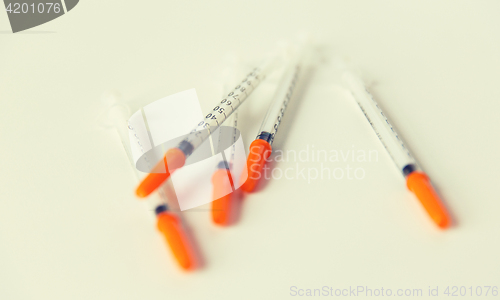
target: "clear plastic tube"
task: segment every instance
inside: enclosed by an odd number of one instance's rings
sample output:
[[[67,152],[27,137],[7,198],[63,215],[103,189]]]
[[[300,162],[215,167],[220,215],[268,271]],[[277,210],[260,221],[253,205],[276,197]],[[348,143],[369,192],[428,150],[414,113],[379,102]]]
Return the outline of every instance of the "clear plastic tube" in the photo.
[[[266,140],[271,146],[273,142],[286,110],[288,103],[292,97],[294,91],[298,82],[299,77],[303,71],[304,51],[304,46],[301,46],[298,53],[291,60],[285,70],[276,90],[269,108],[264,118],[256,138]]]
[[[212,197],[214,201],[212,201],[212,221],[218,225],[225,226],[230,223],[234,190],[234,181],[231,172],[233,172],[234,166],[234,161],[236,149],[236,142],[239,136],[238,127],[238,111],[235,111],[226,121],[230,131],[226,133],[221,132],[224,127],[219,130],[219,139],[217,144],[218,148],[216,152],[222,154],[222,160],[218,163],[217,168],[212,177],[212,182],[213,186]],[[221,139],[231,139],[231,148],[229,158],[224,155],[225,146],[229,143],[224,143]]]
[[[277,58],[274,57],[267,60],[260,66],[254,69],[230,92],[209,112],[207,113],[205,117],[190,133],[184,140],[179,143],[178,148],[182,150],[186,149],[186,143],[189,144],[190,151],[184,151],[186,157],[206,140],[215,130],[220,127],[230,115],[234,113],[239,106],[243,103],[266,76],[271,69],[275,66]]]
[[[417,164],[394,127],[390,122],[370,93],[366,89],[362,81],[350,72],[345,72],[342,76],[342,82],[346,85],[353,95],[356,101],[379,138],[398,168],[405,176],[416,170]]]

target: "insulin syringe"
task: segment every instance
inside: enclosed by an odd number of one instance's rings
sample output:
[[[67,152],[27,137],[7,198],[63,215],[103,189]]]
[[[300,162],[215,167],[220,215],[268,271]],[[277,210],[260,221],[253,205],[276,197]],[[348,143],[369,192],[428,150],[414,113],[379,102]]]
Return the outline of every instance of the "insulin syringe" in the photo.
[[[428,177],[424,172],[420,171],[417,163],[411,155],[398,134],[370,93],[366,90],[365,86],[361,80],[350,72],[345,72],[342,77],[342,82],[350,91],[354,97],[365,116],[396,165],[406,179],[408,189],[414,193],[434,222],[441,228],[446,228],[451,225],[451,221],[450,217],[436,192],[432,186]]]
[[[150,172],[146,178],[140,183],[136,190],[137,197],[143,198],[147,196],[159,187],[163,182],[169,178],[172,172],[184,165],[187,158],[243,103],[265,77],[273,68],[278,59],[275,55],[265,61],[262,65],[254,69],[230,92],[223,98],[187,136],[187,137],[178,144],[177,147],[169,149],[165,154],[163,160],[158,163]]]
[[[289,102],[298,83],[299,77],[303,71],[304,49],[300,49],[296,56],[291,59],[286,68],[278,85],[269,108],[265,116],[256,138],[251,144],[249,150],[249,154],[247,160],[247,168],[248,176],[245,182],[240,188],[246,192],[252,192],[255,188],[259,180],[262,176],[261,172],[267,160],[272,152],[272,144],[277,133]],[[246,177],[247,173],[242,176]]]
[[[148,204],[155,213],[157,222],[157,227],[164,237],[176,260],[180,267],[186,270],[194,269],[194,252],[190,247],[189,240],[179,217],[174,213],[170,211],[167,203],[167,199],[164,190],[160,189],[148,199]],[[132,168],[136,177],[139,181],[140,176],[133,160],[131,152],[127,127],[127,121],[129,110],[126,105],[120,103],[116,103],[109,108],[108,117],[120,137],[123,147],[127,155]],[[116,95],[107,95],[111,98],[116,98]]]
[[[231,127],[233,139],[231,143],[231,150],[229,158],[225,158],[218,163],[217,168],[212,177],[213,190],[212,213],[212,219],[214,223],[223,226],[229,224],[233,198],[234,194],[233,190],[234,182],[232,177],[231,170],[233,168],[234,158],[236,149],[236,138],[239,136],[237,127],[238,123],[238,111],[236,111],[227,119],[227,125]],[[224,135],[219,133],[219,138]],[[218,145],[221,145],[220,139],[219,141]],[[223,151],[225,149],[218,149]]]

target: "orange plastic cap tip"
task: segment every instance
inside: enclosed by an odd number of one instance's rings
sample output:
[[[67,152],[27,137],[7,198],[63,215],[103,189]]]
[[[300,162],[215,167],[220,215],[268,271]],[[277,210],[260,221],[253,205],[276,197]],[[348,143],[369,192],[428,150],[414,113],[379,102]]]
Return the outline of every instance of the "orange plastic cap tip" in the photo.
[[[175,258],[178,263],[183,269],[188,270],[192,269],[194,265],[192,256],[188,244],[188,240],[184,232],[180,221],[176,215],[166,212],[162,212],[157,217],[157,226],[158,230],[162,233],[166,240]]]
[[[212,177],[213,189],[213,199],[215,199],[212,203],[212,219],[215,224],[225,226],[223,225],[228,225],[230,219],[232,192],[232,183],[231,174],[229,170],[225,169],[218,169]]]
[[[425,173],[421,172],[411,172],[407,177],[407,186],[410,191],[412,191],[419,200],[429,215],[432,219],[437,225],[439,227],[443,229],[450,227],[451,223],[451,219],[438,195],[432,186],[428,177]]]
[[[258,182],[262,176],[262,170],[267,160],[271,154],[272,150],[271,145],[267,141],[260,139],[255,139],[250,146],[250,153],[247,159],[247,168],[248,176],[245,182],[241,187],[242,190],[246,192],[252,192],[255,188]],[[245,180],[245,175],[244,173],[242,180]]]
[[[154,191],[165,181],[169,178],[172,172],[181,167],[185,164],[186,157],[184,153],[180,149],[176,148],[172,148],[166,152],[163,160],[159,162],[143,180],[139,185],[136,190],[136,195],[140,198],[145,198]]]
[[[224,226],[229,224],[230,217],[231,203],[232,199],[231,194],[227,195],[213,201],[212,204],[212,219],[215,224],[219,225]]]

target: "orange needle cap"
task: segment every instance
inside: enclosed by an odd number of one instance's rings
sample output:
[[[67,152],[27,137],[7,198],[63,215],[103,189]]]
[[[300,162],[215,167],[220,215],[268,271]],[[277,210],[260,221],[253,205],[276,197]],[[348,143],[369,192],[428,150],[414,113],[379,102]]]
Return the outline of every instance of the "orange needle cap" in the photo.
[[[267,160],[271,154],[272,150],[271,145],[267,141],[260,139],[256,139],[251,143],[250,148],[250,153],[247,159],[247,166],[248,176],[245,182],[241,187],[243,191],[248,192],[252,192],[255,188],[259,180],[262,176],[261,172]],[[243,179],[246,176],[242,175]]]
[[[436,192],[432,186],[428,177],[424,172],[415,172],[410,173],[407,177],[407,185],[408,189],[414,193],[424,207],[427,212],[432,219],[439,227],[443,229],[447,228],[451,225],[451,221],[449,216],[445,208]]]
[[[170,177],[171,173],[185,164],[186,157],[184,153],[180,149],[176,148],[172,148],[167,151],[162,162],[161,160],[143,180],[139,185],[136,190],[136,195],[141,198],[147,197],[150,194],[155,190],[165,181]]]
[[[231,178],[231,174],[229,170],[225,169],[218,169],[212,177],[213,188],[213,199],[217,199],[212,202],[212,216],[213,222],[219,225],[227,225],[230,219],[231,205],[232,193]]]
[[[166,240],[175,258],[181,267],[186,270],[191,269],[193,265],[193,260],[190,254],[190,250],[188,246],[188,240],[182,228],[179,218],[175,215],[167,212],[163,212],[157,215],[157,226],[158,230],[162,233]]]

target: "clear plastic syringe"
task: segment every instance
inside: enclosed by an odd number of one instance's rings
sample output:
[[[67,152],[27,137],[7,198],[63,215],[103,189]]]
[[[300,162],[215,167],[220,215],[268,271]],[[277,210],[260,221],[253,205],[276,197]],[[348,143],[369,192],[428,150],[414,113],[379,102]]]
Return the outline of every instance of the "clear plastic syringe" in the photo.
[[[448,228],[451,224],[451,220],[447,212],[438,195],[432,186],[428,177],[424,172],[419,171],[419,166],[412,156],[395,129],[372,96],[366,89],[362,81],[350,72],[345,72],[342,76],[342,82],[351,92],[365,116],[380,140],[400,171],[406,179],[408,189],[413,192],[420,201],[433,221],[441,228]]]
[[[227,124],[233,128],[231,128],[233,138],[230,155],[228,159],[225,158],[219,162],[217,168],[212,177],[213,189],[212,214],[212,219],[214,223],[222,226],[229,225],[233,198],[234,193],[233,192],[234,181],[232,177],[231,170],[233,166],[236,147],[236,140],[239,134],[237,129],[238,121],[238,111],[236,111],[227,119]],[[223,133],[219,133],[219,138],[223,136]],[[219,149],[223,154],[224,149]],[[221,145],[220,140],[218,145]]]
[[[289,102],[293,95],[304,67],[304,62],[306,45],[301,45],[297,53],[292,57],[287,66],[277,87],[269,108],[264,118],[255,140],[251,143],[247,160],[247,169],[248,175],[243,173],[243,177],[247,177],[245,182],[241,187],[242,191],[249,192],[253,191],[262,175],[261,173],[264,166],[272,151],[272,144],[277,133]]]
[[[239,136],[238,125],[238,109],[226,120],[225,126],[219,128],[218,143],[217,141],[215,152],[222,154],[222,159],[218,164],[216,169],[211,179],[213,185],[212,198],[212,221],[216,224],[222,226],[229,225],[230,221],[234,192],[234,181],[232,177],[232,170],[234,167],[234,160],[236,149],[236,141]],[[226,74],[226,82],[230,81],[230,79],[235,77],[234,75],[237,64],[233,64],[228,70],[228,74]],[[227,147],[227,145],[231,145],[231,149],[229,157],[224,156],[224,151]],[[223,91],[227,90],[228,85],[227,84],[223,86]]]
[[[188,236],[183,227],[182,222],[178,215],[172,212],[167,204],[167,197],[162,189],[158,189],[160,190],[147,200],[151,209],[155,212],[157,223],[157,228],[164,237],[176,260],[179,266],[186,270],[192,270],[195,266],[195,251],[190,246]],[[117,131],[134,173],[135,177],[139,180],[140,176],[132,157],[129,140],[128,129],[128,124],[127,120],[130,112],[128,106],[117,101],[118,96],[113,94],[105,95],[112,104],[108,111],[108,119]]]
[[[169,178],[171,173],[184,165],[187,158],[243,103],[259,84],[273,68],[278,60],[278,56],[273,56],[265,61],[262,65],[254,69],[230,92],[222,99],[188,135],[185,139],[180,142],[177,147],[169,149],[165,154],[164,158],[155,166],[137,188],[136,193],[138,197],[143,198],[147,196],[159,187],[163,182]]]

